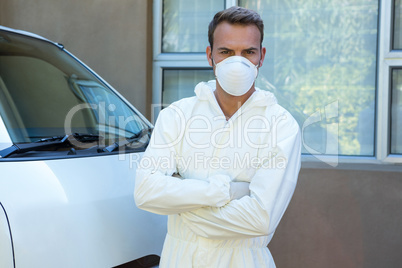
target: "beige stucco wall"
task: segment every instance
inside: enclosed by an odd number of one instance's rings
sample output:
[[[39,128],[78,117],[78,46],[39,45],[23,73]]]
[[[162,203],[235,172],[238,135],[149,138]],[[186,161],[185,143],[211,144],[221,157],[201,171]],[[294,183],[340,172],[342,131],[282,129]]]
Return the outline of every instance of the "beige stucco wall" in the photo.
[[[152,14],[152,0],[120,0],[116,1],[108,0],[37,0],[33,1],[25,0],[0,0],[0,24],[9,27],[30,31],[62,44],[71,52],[86,63],[91,68],[105,79],[145,115],[149,109],[146,105],[150,103],[152,84],[152,45]]]
[[[402,267],[402,172],[347,170],[331,169],[313,169],[303,168],[300,174],[299,181],[295,193],[288,209],[285,214],[269,247],[279,268],[298,268],[302,267],[315,268],[353,268]]]

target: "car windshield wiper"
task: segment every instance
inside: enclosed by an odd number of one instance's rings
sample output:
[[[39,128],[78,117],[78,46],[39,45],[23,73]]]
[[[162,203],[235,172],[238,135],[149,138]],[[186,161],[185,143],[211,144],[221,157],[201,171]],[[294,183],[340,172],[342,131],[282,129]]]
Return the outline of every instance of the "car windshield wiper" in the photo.
[[[77,140],[80,142],[87,143],[89,143],[99,141],[103,139],[103,137],[99,135],[95,134],[93,134],[87,133],[89,134],[81,133],[74,133],[70,136],[72,136]]]
[[[47,138],[41,139],[37,141],[29,143],[14,144],[11,146],[7,148],[0,151],[0,156],[1,158],[5,158],[18,153],[23,153],[39,149],[42,149],[46,147],[50,147],[55,145],[64,144],[68,138],[69,134],[64,136],[58,136]]]
[[[102,149],[98,149],[99,152],[112,152],[121,147],[136,142],[140,141],[144,136],[149,135],[151,134],[152,130],[152,128],[144,128],[142,130],[130,137],[125,139],[126,140],[121,140],[110,145]],[[148,144],[149,138],[144,144],[144,145]]]
[[[99,140],[103,137],[93,134],[87,134],[75,133],[70,135],[47,137],[49,138],[43,138],[36,141],[30,143],[26,143],[14,144],[7,148],[0,151],[0,158],[5,158],[15,154],[23,153],[40,149],[43,149],[48,147],[64,145],[69,141],[69,137],[73,137],[77,140],[81,142],[94,142]]]

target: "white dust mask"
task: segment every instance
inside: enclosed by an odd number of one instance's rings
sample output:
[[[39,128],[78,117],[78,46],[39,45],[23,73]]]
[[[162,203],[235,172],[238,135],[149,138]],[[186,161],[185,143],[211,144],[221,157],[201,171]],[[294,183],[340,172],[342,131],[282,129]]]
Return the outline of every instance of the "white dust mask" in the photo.
[[[215,74],[218,81],[223,90],[229,94],[235,96],[239,96],[243,95],[248,92],[257,77],[258,73],[257,65],[255,65],[247,59],[241,56],[231,56],[215,65]]]

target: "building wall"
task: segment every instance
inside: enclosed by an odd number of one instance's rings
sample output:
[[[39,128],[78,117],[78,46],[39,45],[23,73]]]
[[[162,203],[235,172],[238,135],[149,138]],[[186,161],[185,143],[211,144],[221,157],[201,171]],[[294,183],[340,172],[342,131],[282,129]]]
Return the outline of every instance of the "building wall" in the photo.
[[[105,79],[145,115],[149,117],[148,113],[151,98],[152,80],[152,70],[152,40],[152,1],[142,0],[121,0],[117,1],[103,0],[37,0],[33,1],[19,0],[1,0],[0,5],[0,25],[33,32],[53,41],[61,43],[72,53],[83,61],[96,72]]]
[[[402,227],[402,172],[302,168],[295,194],[269,247],[279,268],[380,267],[399,267],[402,262]],[[67,49],[85,62],[104,78],[149,118],[150,114],[152,79],[152,0],[121,0],[117,1],[99,0],[37,0],[33,1],[13,0],[1,0],[0,5],[0,24],[10,27],[34,32],[50,39],[64,44]]]
[[[401,267],[402,261],[402,176],[401,172],[324,169],[313,169],[305,168],[300,171],[299,181],[293,198],[272,241],[269,246],[278,267],[285,268],[298,268],[302,267],[315,268],[350,268]]]

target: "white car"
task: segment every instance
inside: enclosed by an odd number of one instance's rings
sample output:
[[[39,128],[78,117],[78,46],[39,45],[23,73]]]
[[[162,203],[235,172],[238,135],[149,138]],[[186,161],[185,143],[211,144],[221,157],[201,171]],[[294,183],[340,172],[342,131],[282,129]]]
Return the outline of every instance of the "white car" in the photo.
[[[139,210],[135,205],[133,196],[136,168],[149,140],[152,126],[140,113],[102,79],[60,45],[33,34],[0,26],[0,268],[18,267],[115,267],[151,267],[158,264],[166,229],[166,217]]]

